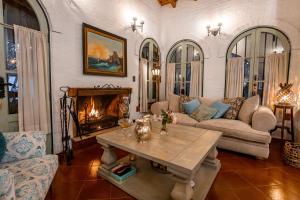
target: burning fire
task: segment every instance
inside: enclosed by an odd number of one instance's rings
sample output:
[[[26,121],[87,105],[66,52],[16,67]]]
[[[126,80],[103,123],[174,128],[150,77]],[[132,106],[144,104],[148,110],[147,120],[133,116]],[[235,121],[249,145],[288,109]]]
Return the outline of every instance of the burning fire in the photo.
[[[100,114],[98,110],[96,108],[95,110],[95,105],[94,100],[95,99],[91,98],[91,104],[92,108],[90,114],[89,112],[89,117],[93,118],[97,118],[100,117]]]

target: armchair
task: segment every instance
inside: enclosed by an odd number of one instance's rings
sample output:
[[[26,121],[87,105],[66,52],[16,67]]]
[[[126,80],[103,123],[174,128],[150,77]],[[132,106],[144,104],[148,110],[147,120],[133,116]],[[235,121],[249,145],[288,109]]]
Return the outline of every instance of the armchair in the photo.
[[[58,165],[58,159],[57,155],[46,155],[46,133],[40,132],[14,132],[10,133],[2,133],[6,141],[6,151],[3,158],[0,161],[0,200],[23,199],[37,200],[44,199],[55,175]]]

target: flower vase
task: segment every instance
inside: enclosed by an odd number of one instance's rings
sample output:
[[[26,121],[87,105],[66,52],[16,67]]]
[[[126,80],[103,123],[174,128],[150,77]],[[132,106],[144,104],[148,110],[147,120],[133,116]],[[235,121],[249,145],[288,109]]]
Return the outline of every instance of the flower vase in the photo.
[[[167,133],[167,122],[168,121],[164,120],[162,122],[162,127],[160,133],[162,135],[166,135]]]

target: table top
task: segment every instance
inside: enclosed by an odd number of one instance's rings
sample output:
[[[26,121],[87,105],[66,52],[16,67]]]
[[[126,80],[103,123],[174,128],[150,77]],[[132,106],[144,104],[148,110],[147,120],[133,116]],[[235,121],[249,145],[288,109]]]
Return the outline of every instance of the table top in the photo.
[[[134,131],[134,126],[129,127],[126,131],[132,135],[130,137],[121,130],[115,130],[96,136],[98,143],[103,144],[107,144],[121,149],[136,155],[159,163],[175,170],[179,170],[185,173],[194,173],[201,165],[201,164],[215,145],[222,134],[221,132],[186,126],[170,124],[168,124],[168,135],[160,135],[161,122],[152,122],[152,128],[151,139],[145,143],[142,144],[137,142]]]

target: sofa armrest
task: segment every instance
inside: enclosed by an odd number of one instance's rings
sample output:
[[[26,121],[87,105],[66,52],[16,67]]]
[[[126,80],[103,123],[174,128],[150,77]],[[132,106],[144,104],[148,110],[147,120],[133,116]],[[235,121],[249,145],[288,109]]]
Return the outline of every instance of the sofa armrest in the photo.
[[[44,156],[46,153],[46,141],[47,133],[39,131],[30,131],[28,132],[11,132],[3,133],[3,135],[6,141],[6,150],[3,158],[0,163],[4,163],[22,160],[31,158],[40,157]]]
[[[252,128],[256,130],[267,132],[271,130],[276,127],[277,120],[271,109],[270,109],[267,107],[262,106],[256,111],[255,111],[252,117]]]
[[[11,172],[5,169],[0,169],[0,199],[7,200],[16,199],[15,196],[14,176]]]
[[[154,103],[151,105],[151,113],[154,114],[159,115],[161,114],[161,110],[163,110],[167,111],[168,109],[168,101],[162,101]]]

